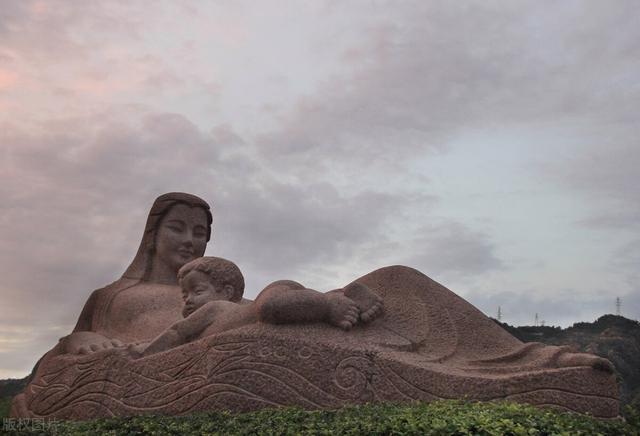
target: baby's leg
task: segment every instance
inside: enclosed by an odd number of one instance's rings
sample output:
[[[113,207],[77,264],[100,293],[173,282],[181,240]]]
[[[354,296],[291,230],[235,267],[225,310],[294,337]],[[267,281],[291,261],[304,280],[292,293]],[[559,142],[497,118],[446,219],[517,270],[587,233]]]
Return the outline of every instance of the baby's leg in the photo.
[[[355,302],[349,298],[345,297],[341,292],[324,294],[315,290],[307,289],[298,283],[290,281],[279,281],[267,286],[258,296],[255,301],[257,317],[261,322],[277,324],[325,322],[344,329],[349,329],[357,322],[359,310]]]

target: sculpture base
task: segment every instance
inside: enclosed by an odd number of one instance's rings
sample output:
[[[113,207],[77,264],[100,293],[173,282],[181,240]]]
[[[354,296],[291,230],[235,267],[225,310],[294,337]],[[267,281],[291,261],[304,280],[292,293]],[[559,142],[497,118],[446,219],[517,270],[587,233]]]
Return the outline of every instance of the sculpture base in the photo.
[[[110,350],[83,357],[60,356],[50,360],[46,373],[29,385],[24,393],[15,399],[13,416],[87,420],[92,418],[148,414],[180,415],[209,410],[249,411],[267,407],[298,406],[309,409],[337,408],[347,404],[459,398],[474,400],[510,400],[554,407],[601,417],[618,416],[617,388],[612,374],[585,367],[560,368],[487,373],[487,368],[464,368],[432,362],[413,351],[386,350],[376,346],[369,349],[326,342],[326,330],[333,330],[333,335],[361,336],[365,331],[345,333],[321,326],[308,326],[293,340],[287,327],[257,325],[201,340],[160,354],[132,361],[123,350]]]

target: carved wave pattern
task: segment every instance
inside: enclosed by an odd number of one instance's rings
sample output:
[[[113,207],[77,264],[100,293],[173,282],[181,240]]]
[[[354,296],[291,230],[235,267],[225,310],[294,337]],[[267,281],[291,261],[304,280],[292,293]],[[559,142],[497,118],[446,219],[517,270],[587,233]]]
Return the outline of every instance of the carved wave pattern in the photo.
[[[349,356],[338,359],[322,347],[304,345],[297,348],[285,343],[267,343],[248,340],[206,344],[202,341],[159,355],[133,361],[122,351],[107,351],[88,357],[58,359],[43,376],[29,386],[27,393],[27,407],[35,416],[46,417],[91,418],[97,416],[150,413],[186,414],[197,410],[220,409],[246,410],[294,404],[309,408],[335,407],[361,398],[369,386],[366,367],[371,365],[370,361],[360,356]]]
[[[27,407],[34,416],[79,419],[150,413],[178,415],[207,410],[222,410],[245,411],[268,407],[295,405],[310,409],[339,407],[348,404],[379,401],[431,400],[450,397],[451,381],[431,371],[426,371],[381,358],[374,352],[357,351],[323,345],[280,339],[208,338],[164,353],[132,361],[124,351],[112,350],[78,358],[59,358],[52,362],[45,374],[29,386],[26,392]],[[590,398],[572,393],[555,392],[551,395],[541,395],[538,388],[509,395],[514,400],[535,403],[554,399],[553,404],[567,409],[578,397],[578,410],[591,407],[592,401],[611,402],[608,398]],[[506,393],[496,390],[487,394],[487,399],[506,398]],[[464,387],[464,378],[455,382]]]

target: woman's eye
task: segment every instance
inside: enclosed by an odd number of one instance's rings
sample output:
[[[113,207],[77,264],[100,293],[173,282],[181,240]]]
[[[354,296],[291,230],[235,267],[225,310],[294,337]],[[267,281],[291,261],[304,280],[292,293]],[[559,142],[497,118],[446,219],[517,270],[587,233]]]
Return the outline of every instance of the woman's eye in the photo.
[[[169,229],[175,232],[181,232],[182,230],[182,229],[176,226],[168,226]]]

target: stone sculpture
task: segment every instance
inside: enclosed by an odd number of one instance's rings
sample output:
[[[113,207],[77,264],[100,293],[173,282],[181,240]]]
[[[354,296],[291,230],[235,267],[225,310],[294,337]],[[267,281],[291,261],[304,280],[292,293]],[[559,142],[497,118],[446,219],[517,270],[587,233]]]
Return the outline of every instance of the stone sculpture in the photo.
[[[171,193],[158,198],[151,209],[141,244],[131,265],[117,282],[91,293],[74,330],[41,359],[29,385],[14,401],[11,416],[79,419],[151,413],[182,414],[215,409],[242,411],[293,404],[307,408],[331,408],[371,401],[397,401],[463,398],[482,400],[506,399],[608,417],[618,416],[618,389],[610,362],[589,354],[572,353],[568,348],[520,342],[467,302],[418,271],[404,266],[381,267],[339,290],[322,294],[291,281],[279,281],[267,287],[254,302],[243,299],[239,291],[213,282],[214,291],[220,290],[220,295],[199,306],[183,301],[177,278],[180,268],[202,256],[211,232],[212,217],[207,203],[189,194]],[[193,315],[196,322],[171,340],[175,324],[188,323]],[[189,294],[188,276],[194,269],[185,267],[182,277],[184,291]],[[207,276],[195,281],[206,282]]]

